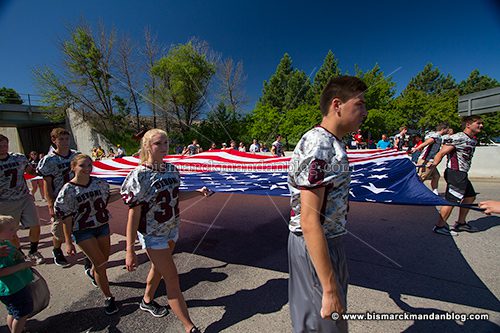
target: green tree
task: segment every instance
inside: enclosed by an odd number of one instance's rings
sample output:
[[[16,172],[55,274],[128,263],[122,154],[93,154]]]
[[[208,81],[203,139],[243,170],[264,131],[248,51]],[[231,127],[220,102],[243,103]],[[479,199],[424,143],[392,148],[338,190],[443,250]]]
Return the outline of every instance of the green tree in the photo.
[[[20,96],[14,89],[10,88],[9,88],[4,87],[0,88],[0,104],[23,104],[23,101]]]
[[[278,134],[279,132],[278,124],[282,117],[277,108],[265,104],[257,103],[257,106],[249,116],[249,133],[253,138],[257,138],[262,140],[274,137],[274,135]]]
[[[404,122],[400,125],[406,125],[410,128],[418,130],[422,132],[433,129],[436,125],[442,122],[446,122],[456,129],[458,129],[459,120],[457,112],[457,101],[458,95],[457,86],[454,79],[449,74],[445,75],[436,67],[429,63],[424,68],[424,69],[411,79],[408,85],[399,97],[395,99],[393,105],[400,115]]]
[[[311,94],[309,93],[311,86],[309,79],[303,71],[295,69],[290,75],[288,81],[285,92],[284,99],[284,109],[282,109],[286,114],[289,110],[294,109],[301,105],[308,104],[312,103]]]
[[[494,88],[500,86],[500,82],[495,79],[489,77],[485,75],[481,75],[479,71],[475,68],[470,74],[468,78],[463,81],[459,83],[459,89],[460,95],[464,95],[488,89]],[[480,139],[483,141],[487,141],[487,139],[500,136],[500,112],[490,113],[480,115],[482,116],[484,123],[484,127],[483,131],[480,135]]]
[[[365,99],[368,111],[369,109],[389,110],[391,106],[391,103],[395,94],[395,84],[390,77],[386,77],[378,64],[376,64],[371,70],[364,72],[356,66],[356,76],[363,80],[368,87],[364,94]]]
[[[280,134],[281,134],[288,139],[290,143],[295,144],[299,141],[303,134],[313,127],[321,122],[322,118],[321,112],[317,106],[311,105],[303,104],[294,109],[287,112],[285,118],[282,123],[279,129]]]
[[[178,45],[172,48],[165,57],[161,58],[151,69],[152,73],[159,79],[157,86],[156,96],[164,101],[164,110],[173,116],[182,134],[187,133],[194,120],[199,118],[207,93],[210,81],[215,72],[215,64],[208,59],[206,54],[200,51],[196,44],[192,41],[185,44]]]
[[[287,131],[283,131],[283,124],[288,114],[300,106],[313,103],[310,80],[304,72],[292,67],[292,61],[289,55],[285,53],[277,67],[276,72],[271,76],[269,80],[264,82],[264,86],[262,95],[257,106],[249,120],[251,128],[250,132],[253,137],[262,138],[271,138],[278,133],[282,134],[286,142],[288,142]]]
[[[399,127],[405,125],[412,129],[420,129],[419,124],[420,119],[424,116],[427,104],[429,103],[430,96],[425,91],[414,89],[407,89],[393,101],[393,118],[390,120],[397,120],[401,122],[398,124],[392,123],[388,124],[389,135],[393,134],[398,131]]]
[[[313,81],[312,90],[315,98],[315,102],[319,103],[319,99],[322,92],[324,88],[331,78],[341,75],[341,71],[339,67],[338,61],[335,56],[331,50],[329,50],[324,60],[322,65],[316,74]]]
[[[495,113],[490,113],[481,115],[484,122],[484,127],[483,132],[482,132],[480,137],[483,138],[483,142],[487,142],[487,140],[496,137],[500,137],[500,112],[493,112]]]
[[[66,109],[72,105],[73,101],[78,100],[78,97],[73,95],[65,83],[62,82],[52,69],[44,67],[34,69],[35,81],[42,96],[42,102],[47,105],[47,112],[46,116],[53,121],[58,122],[63,121],[66,117]],[[80,108],[85,108],[86,99],[83,99]]]
[[[362,130],[369,133],[368,134],[374,141],[378,141],[381,137],[382,134],[392,135],[396,133],[400,126],[404,125],[407,121],[403,115],[397,108],[387,110],[375,109],[371,109],[368,113],[367,117],[362,126]]]
[[[398,109],[393,108],[393,98],[395,94],[395,84],[390,77],[386,77],[377,63],[374,67],[366,72],[364,72],[358,67],[355,68],[356,76],[362,79],[368,87],[364,94],[366,105],[368,110],[368,114],[366,119],[361,127],[363,131],[368,133],[369,139],[376,141],[381,138],[381,134],[391,134],[397,130],[405,121]]]
[[[460,95],[464,95],[488,89],[494,88],[500,86],[500,82],[495,79],[480,74],[479,70],[475,69],[470,74],[467,79],[463,80],[458,86]]]
[[[36,68],[34,74],[44,103],[48,105],[47,109],[55,109],[60,111],[52,116],[58,118],[63,117],[65,108],[70,105],[84,113],[90,113],[90,118],[95,120],[94,125],[101,129],[107,130],[117,128],[115,110],[120,100],[114,97],[120,97],[113,85],[112,66],[113,47],[115,39],[115,32],[106,33],[101,26],[96,38],[88,26],[84,25],[75,27],[70,33],[70,39],[63,42],[61,48],[64,59],[64,68],[59,77],[52,69],[46,67]]]
[[[391,132],[396,132],[399,126],[405,125],[412,129],[418,130],[422,132],[434,129],[439,123],[446,122],[456,130],[460,130],[460,121],[457,108],[458,94],[457,90],[453,89],[439,94],[428,94],[420,90],[406,90],[402,95],[395,99],[393,104],[401,124],[391,124]]]
[[[242,116],[237,113],[233,112],[232,107],[228,107],[222,102],[220,102],[215,109],[211,111],[207,114],[207,118],[203,121],[199,127],[199,130],[202,136],[199,140],[201,145],[208,147],[213,141],[220,147],[220,143],[232,140],[242,140],[245,136],[244,121]],[[194,136],[188,139],[192,139],[200,137],[200,135],[193,134]]]
[[[288,110],[296,108],[297,106],[311,102],[309,91],[311,87],[310,81],[306,74],[302,71],[292,67],[292,61],[289,55],[286,52],[278,65],[275,73],[270,77],[269,81],[264,81],[264,86],[262,95],[259,101],[262,105],[267,105],[276,108],[282,114],[287,112]]]
[[[458,115],[458,91],[455,89],[439,95],[429,97],[426,104],[424,106],[424,113],[418,122],[418,128],[429,130],[434,129],[439,124],[443,122],[447,123],[456,130],[460,130],[460,118]]]
[[[424,92],[428,94],[437,94],[445,92],[456,88],[456,84],[454,79],[449,74],[445,76],[437,67],[434,67],[432,63],[427,63],[424,69],[411,79],[408,85],[405,90],[416,90]]]
[[[291,58],[286,52],[283,57],[280,61],[275,72],[268,81],[264,81],[263,93],[259,101],[261,105],[265,105],[276,108],[280,113],[284,111],[286,105],[284,99],[287,90],[288,84],[289,79],[293,72],[292,62]]]

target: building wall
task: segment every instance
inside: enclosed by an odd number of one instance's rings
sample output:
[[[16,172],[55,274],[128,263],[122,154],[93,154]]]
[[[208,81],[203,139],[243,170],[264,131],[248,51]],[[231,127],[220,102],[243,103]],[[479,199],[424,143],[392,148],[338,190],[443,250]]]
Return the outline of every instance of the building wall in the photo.
[[[67,121],[66,127],[71,131],[73,138],[75,144],[78,150],[82,153],[90,155],[94,147],[101,146],[104,150],[106,154],[110,151],[108,149],[112,147],[116,154],[117,149],[105,136],[99,133],[92,128],[88,122],[84,121],[81,115],[77,112],[68,108],[66,121]]]
[[[18,131],[16,127],[0,127],[0,134],[5,135],[9,140],[9,150],[10,152],[14,152],[25,153],[20,139]]]

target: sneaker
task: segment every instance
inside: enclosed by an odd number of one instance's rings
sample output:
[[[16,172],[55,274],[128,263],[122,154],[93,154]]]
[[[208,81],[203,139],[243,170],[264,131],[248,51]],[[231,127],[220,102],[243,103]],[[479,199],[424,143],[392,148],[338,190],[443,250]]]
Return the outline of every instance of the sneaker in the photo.
[[[87,270],[92,268],[92,263],[88,257],[85,257],[83,261],[84,261],[84,270],[87,271]]]
[[[68,267],[69,265],[69,264],[64,255],[61,249],[55,249],[53,250],[54,262],[55,264],[62,267]]]
[[[35,261],[37,265],[39,265],[44,263],[45,259],[41,253],[37,251],[37,252],[27,254],[29,255],[27,256],[30,261]]]
[[[94,287],[98,287],[98,286],[95,279],[94,274],[92,272],[91,268],[87,268],[89,269],[85,269],[85,274],[90,278],[91,282]]]
[[[456,222],[452,229],[457,232],[461,232],[464,231],[472,233],[480,231],[479,230],[479,229],[473,226],[472,226],[468,223],[461,224],[457,223]]]
[[[439,195],[439,193],[437,189],[434,189],[433,192],[435,195]]]
[[[160,306],[158,303],[153,300],[149,303],[146,303],[143,298],[140,304],[140,309],[146,311],[150,312],[153,316],[158,318],[167,315],[169,312],[166,306]]]
[[[189,332],[190,333],[201,333],[201,332],[195,325],[194,328],[193,326]]]
[[[114,297],[110,297],[105,299],[105,314],[107,315],[111,315],[117,313],[119,310],[115,302],[115,298]]]
[[[433,230],[435,233],[447,236],[456,236],[459,234],[454,231],[449,230],[449,226],[447,225],[442,227],[436,226],[433,227]]]

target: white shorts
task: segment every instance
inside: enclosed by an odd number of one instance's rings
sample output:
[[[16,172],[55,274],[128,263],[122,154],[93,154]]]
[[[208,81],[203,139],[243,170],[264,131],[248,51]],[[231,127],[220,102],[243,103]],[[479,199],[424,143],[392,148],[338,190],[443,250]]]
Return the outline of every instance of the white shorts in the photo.
[[[34,202],[34,198],[30,195],[26,195],[25,197],[15,201],[4,201],[0,202],[0,214],[12,216],[15,220],[19,222],[22,228],[26,229],[40,224],[38,212]]]
[[[170,248],[174,246],[178,239],[178,232],[179,228],[174,228],[166,235],[157,236],[149,235],[143,235],[138,231],[138,237],[143,249],[148,249],[161,250]]]

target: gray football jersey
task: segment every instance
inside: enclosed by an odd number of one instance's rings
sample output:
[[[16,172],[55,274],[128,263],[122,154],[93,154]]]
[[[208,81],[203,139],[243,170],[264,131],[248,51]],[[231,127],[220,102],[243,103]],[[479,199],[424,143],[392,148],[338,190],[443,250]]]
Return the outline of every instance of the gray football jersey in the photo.
[[[29,191],[24,176],[24,172],[28,164],[28,160],[24,155],[16,153],[8,153],[7,157],[0,161],[0,201],[15,201],[20,199],[29,194]]]
[[[171,164],[166,163],[164,169],[160,171],[153,170],[147,166],[141,165],[130,172],[123,183],[121,189],[121,194],[125,203],[131,207],[141,205],[142,209],[141,218],[138,230],[141,234],[146,235],[160,236],[167,235],[170,231],[179,226],[180,219],[179,214],[179,197],[180,175],[176,167]]]
[[[110,218],[110,214],[106,207],[109,197],[109,186],[107,182],[95,177],[90,177],[90,181],[88,185],[84,186],[69,182],[64,185],[58,195],[54,204],[56,215],[61,220],[69,216],[73,216],[73,231],[75,231],[98,227],[108,222]]]
[[[471,166],[471,164],[477,142],[474,138],[470,138],[468,135],[463,132],[460,132],[450,136],[450,138],[446,144],[449,145],[454,146],[455,149],[448,155],[447,167],[453,170],[456,170],[464,172],[468,172]]]
[[[289,229],[293,232],[301,232],[301,190],[313,189],[320,187],[325,187],[324,201],[320,212],[320,219],[326,238],[332,238],[345,233],[345,229],[348,201],[350,178],[348,159],[344,144],[332,134],[322,127],[316,127],[307,132],[301,139],[294,150],[290,163],[290,167],[288,175],[288,183],[291,196],[291,217],[289,223]]]
[[[431,138],[435,141],[434,142],[426,146],[422,151],[422,152],[419,158],[427,161],[434,159],[435,156],[439,151],[441,147],[442,141],[442,136],[437,132],[429,132],[425,137],[424,141],[429,140],[427,139]]]
[[[443,145],[448,143],[451,137],[451,135],[447,134],[443,135],[442,136],[442,143]]]
[[[63,185],[71,180],[74,176],[74,174],[71,170],[70,163],[73,157],[80,153],[74,150],[70,150],[69,154],[66,156],[62,156],[58,154],[54,151],[49,152],[39,163],[37,168],[37,172],[40,176],[45,177],[51,177],[52,179],[53,193],[56,198],[58,194],[61,189],[62,189]]]
[[[274,141],[271,145],[275,147],[275,152],[276,156],[281,157],[281,156],[285,156],[283,150],[283,146],[281,142],[279,141]]]

